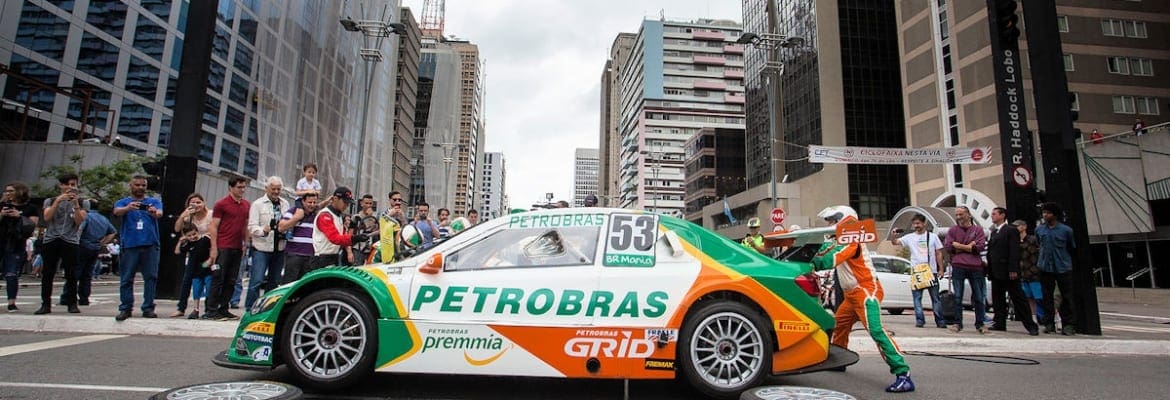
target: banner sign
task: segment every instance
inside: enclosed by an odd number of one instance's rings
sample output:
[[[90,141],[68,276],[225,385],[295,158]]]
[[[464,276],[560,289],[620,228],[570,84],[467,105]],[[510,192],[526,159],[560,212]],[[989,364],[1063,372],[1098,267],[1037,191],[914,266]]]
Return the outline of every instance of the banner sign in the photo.
[[[916,164],[986,164],[990,162],[991,147],[973,148],[934,148],[918,149],[896,148],[854,147],[838,147],[814,145],[809,145],[809,162],[816,163],[851,164],[886,164],[893,165]]]

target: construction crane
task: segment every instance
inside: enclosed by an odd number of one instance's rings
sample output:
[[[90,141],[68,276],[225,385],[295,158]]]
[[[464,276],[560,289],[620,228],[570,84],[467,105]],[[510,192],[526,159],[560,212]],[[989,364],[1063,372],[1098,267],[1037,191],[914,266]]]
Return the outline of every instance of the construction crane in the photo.
[[[422,36],[427,38],[440,39],[443,37],[445,8],[445,0],[425,0],[424,2],[420,27]]]

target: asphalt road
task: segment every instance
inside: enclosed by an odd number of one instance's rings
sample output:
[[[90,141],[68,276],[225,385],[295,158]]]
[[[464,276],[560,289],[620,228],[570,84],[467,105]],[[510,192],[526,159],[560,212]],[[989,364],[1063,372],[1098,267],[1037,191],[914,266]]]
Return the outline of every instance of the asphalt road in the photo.
[[[206,382],[265,379],[293,383],[283,368],[263,373],[225,369],[212,365],[209,357],[227,346],[226,340],[151,336],[42,334],[0,330],[0,399],[143,399],[164,389]],[[1164,398],[1165,378],[1170,375],[1170,357],[1021,355],[1041,363],[1037,365],[1006,365],[913,355],[908,357],[919,390],[913,394],[890,395],[882,390],[892,380],[884,363],[876,355],[863,355],[861,362],[843,373],[825,372],[769,379],[768,385],[792,385],[817,387],[848,393],[860,399],[1099,399],[1106,398],[1149,399]],[[623,381],[409,375],[377,374],[358,387],[339,393],[308,393],[308,399],[622,399]],[[669,381],[630,381],[630,399],[699,399],[682,384]]]

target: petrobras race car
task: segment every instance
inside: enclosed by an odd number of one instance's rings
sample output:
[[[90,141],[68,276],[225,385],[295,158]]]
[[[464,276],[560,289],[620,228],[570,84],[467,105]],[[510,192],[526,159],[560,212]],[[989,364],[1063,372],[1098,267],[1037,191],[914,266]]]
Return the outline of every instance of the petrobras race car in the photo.
[[[701,392],[716,398],[735,398],[770,375],[808,372],[854,364],[858,355],[828,343],[834,320],[818,303],[819,286],[807,263],[779,262],[686,221],[671,217],[621,209],[573,208],[512,214],[476,225],[411,258],[389,264],[322,268],[266,294],[243,316],[229,348],[213,359],[224,367],[267,370],[283,363],[302,384],[322,390],[338,389],[356,383],[374,371],[420,373],[616,379],[671,379],[680,376]]]

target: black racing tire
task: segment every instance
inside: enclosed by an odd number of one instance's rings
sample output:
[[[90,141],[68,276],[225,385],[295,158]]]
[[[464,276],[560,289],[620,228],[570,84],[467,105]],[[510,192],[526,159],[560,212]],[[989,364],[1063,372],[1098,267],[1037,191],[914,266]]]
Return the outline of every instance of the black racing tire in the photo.
[[[717,300],[702,305],[688,315],[683,325],[677,348],[679,362],[676,366],[690,386],[709,397],[720,399],[735,399],[744,391],[760,384],[771,372],[774,338],[766,319],[756,310],[744,304],[729,300]]]
[[[279,340],[281,357],[289,371],[305,386],[324,391],[333,391],[354,385],[372,374],[378,348],[375,315],[368,304],[350,290],[330,288],[311,293],[297,303],[282,322]]]
[[[269,381],[236,381],[232,382],[221,382],[192,385],[172,389],[152,395],[149,400],[191,400],[237,398],[244,398],[260,400],[297,400],[303,397],[303,391],[295,386],[279,382]]]
[[[888,309],[889,314],[892,315],[901,315],[904,313],[904,309],[896,308],[890,308],[892,309]]]

